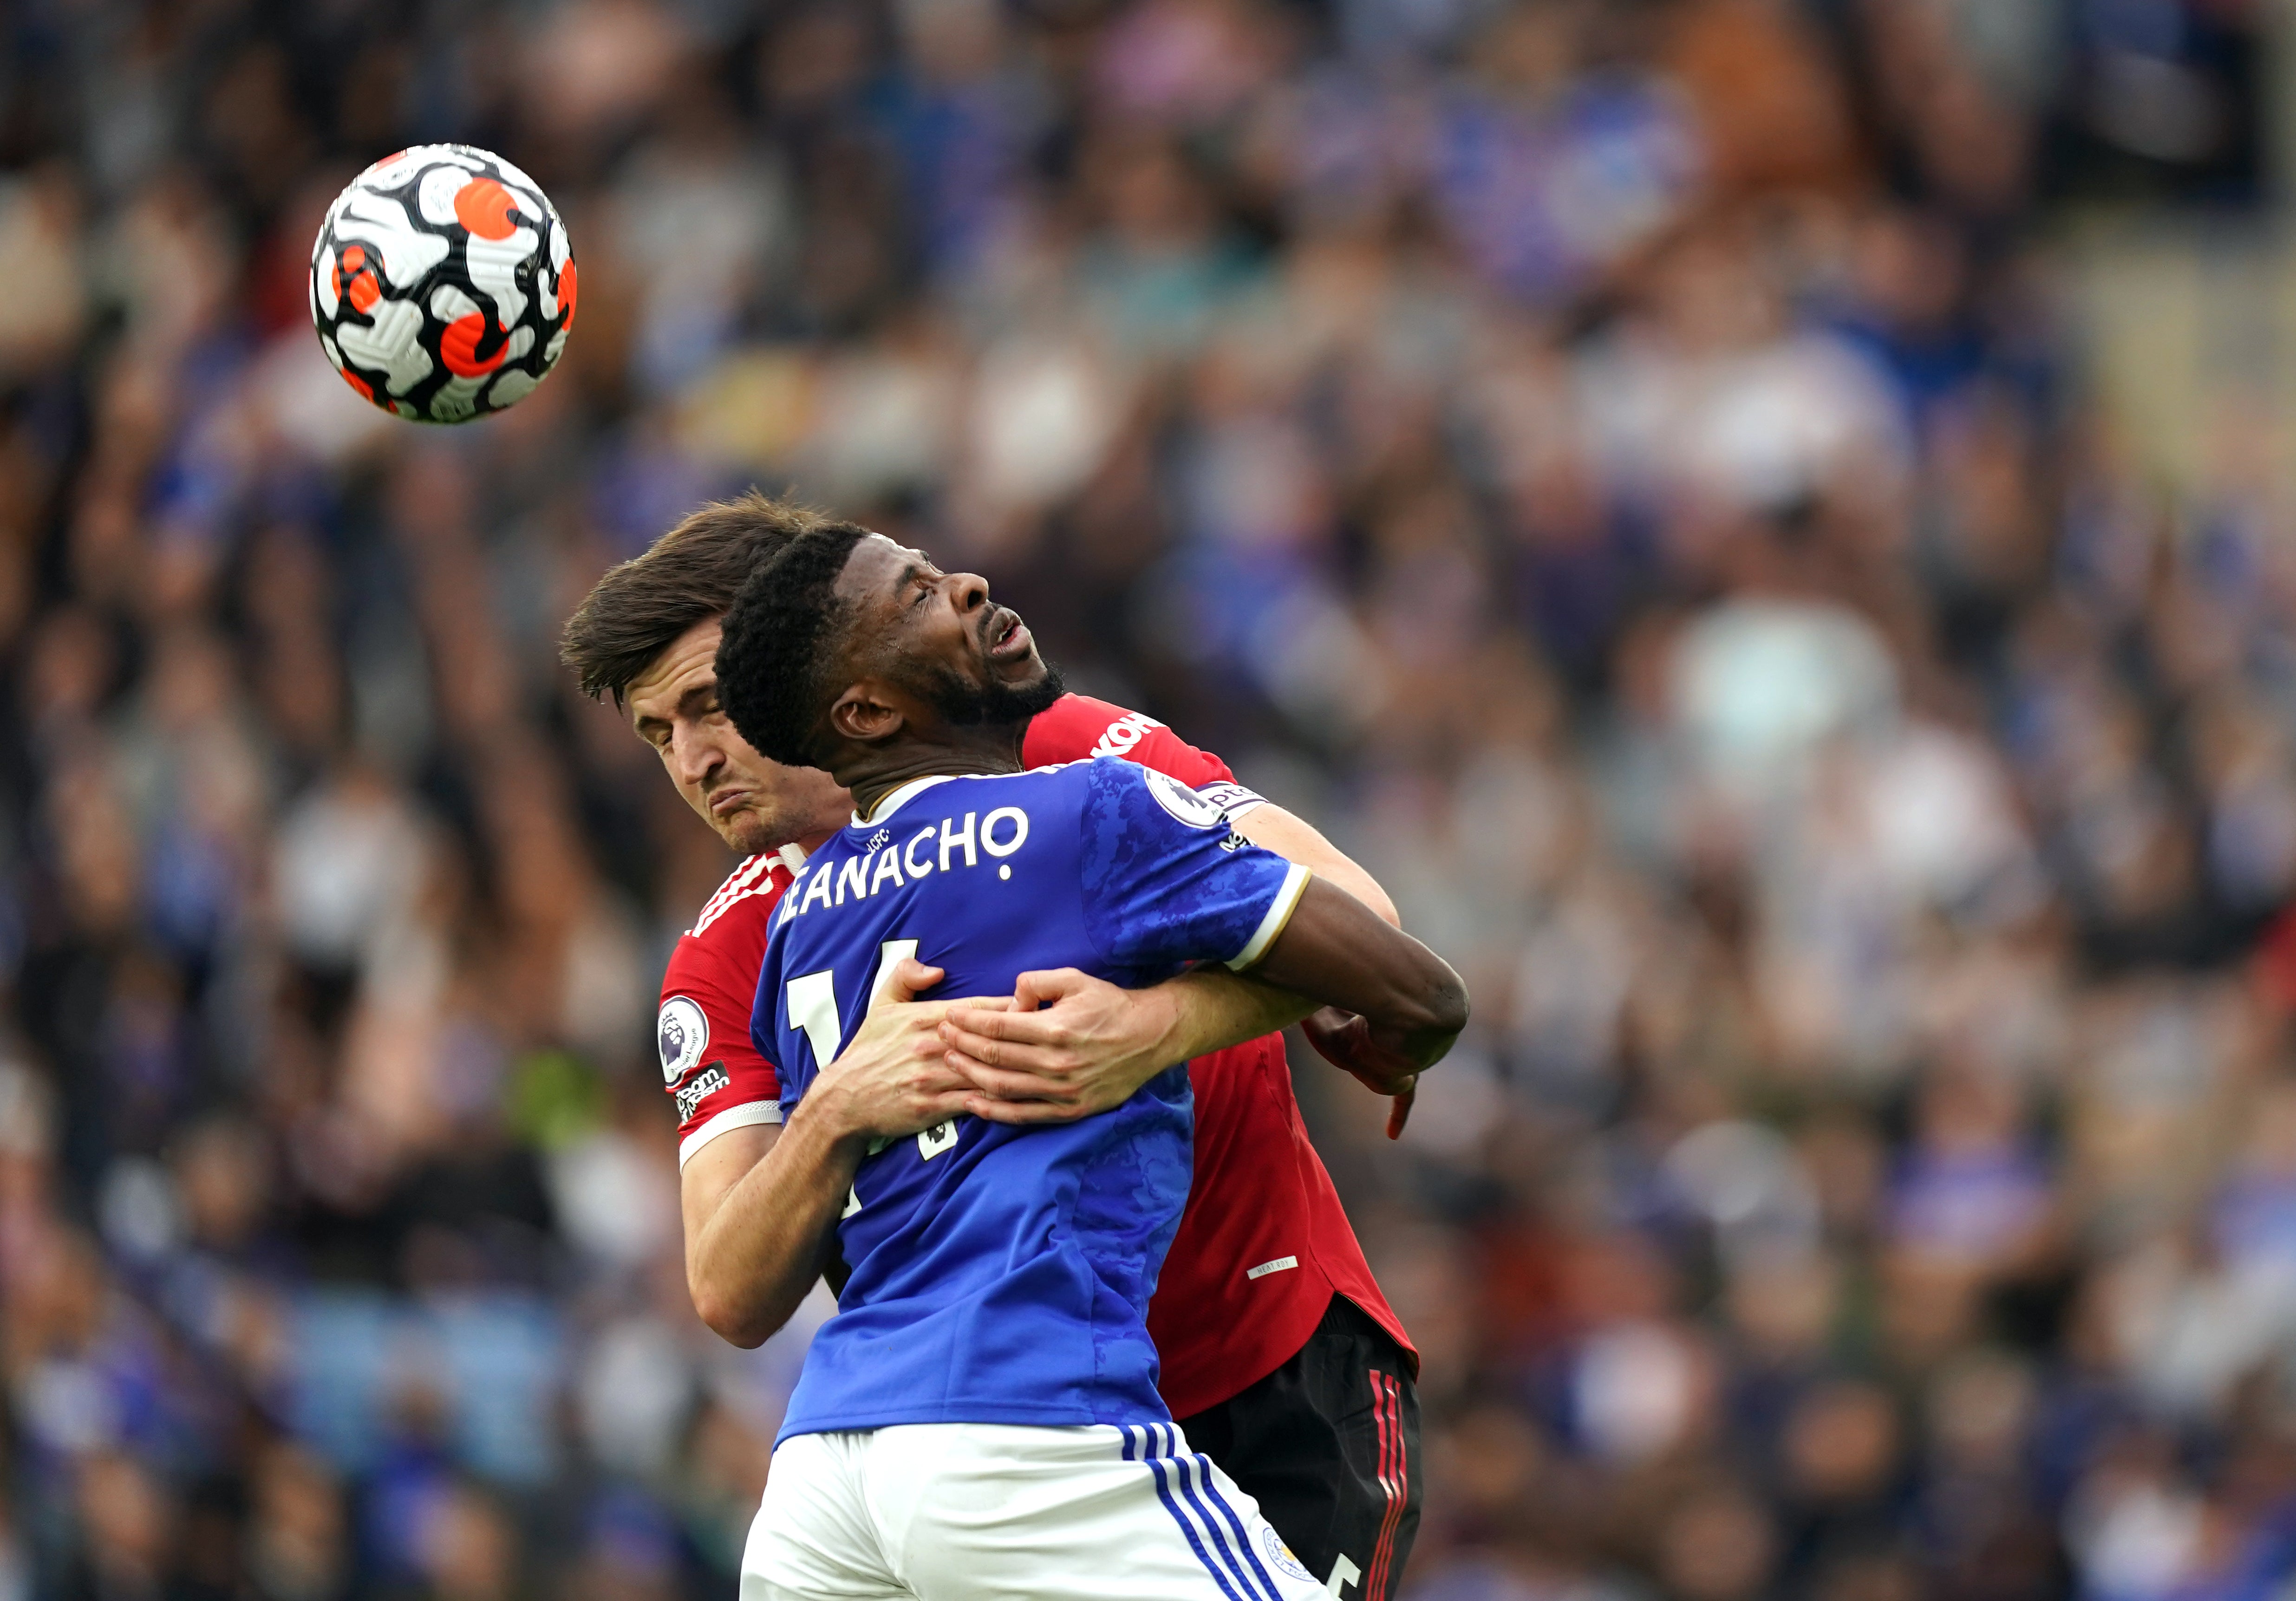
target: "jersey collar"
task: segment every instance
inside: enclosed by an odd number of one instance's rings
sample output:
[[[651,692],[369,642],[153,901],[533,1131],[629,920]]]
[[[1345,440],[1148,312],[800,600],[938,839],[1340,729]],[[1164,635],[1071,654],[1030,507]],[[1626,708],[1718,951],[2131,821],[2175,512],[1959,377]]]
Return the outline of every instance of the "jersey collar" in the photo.
[[[857,809],[852,813],[852,826],[860,828],[885,822],[906,802],[927,788],[949,780],[956,774],[931,775],[909,781],[881,798],[870,815],[865,817]]]

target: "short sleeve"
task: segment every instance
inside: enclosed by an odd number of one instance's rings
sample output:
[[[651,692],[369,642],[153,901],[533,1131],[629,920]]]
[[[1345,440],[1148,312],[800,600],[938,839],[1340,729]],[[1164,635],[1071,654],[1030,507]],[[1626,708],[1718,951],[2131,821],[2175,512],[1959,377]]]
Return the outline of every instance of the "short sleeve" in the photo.
[[[735,1128],[781,1123],[780,1077],[773,1063],[757,1050],[750,1036],[750,1017],[755,975],[742,984],[729,970],[733,964],[705,939],[689,935],[679,941],[665,976],[657,1025],[657,1041],[665,1088],[677,1108],[680,1167],[709,1141]]]
[[[1087,697],[1071,694],[1065,697],[1031,721],[1024,743],[1024,760],[1030,768],[1114,756],[1157,771],[1198,791],[1234,819],[1266,803],[1261,796],[1240,783],[1223,759],[1183,739],[1168,726],[1144,714]]]
[[[1221,808],[1159,771],[1104,759],[1090,764],[1080,818],[1083,890],[1086,927],[1104,959],[1135,969],[1171,970],[1193,962],[1219,961],[1239,970],[1258,961],[1287,923],[1311,875],[1306,870],[1236,835]]]

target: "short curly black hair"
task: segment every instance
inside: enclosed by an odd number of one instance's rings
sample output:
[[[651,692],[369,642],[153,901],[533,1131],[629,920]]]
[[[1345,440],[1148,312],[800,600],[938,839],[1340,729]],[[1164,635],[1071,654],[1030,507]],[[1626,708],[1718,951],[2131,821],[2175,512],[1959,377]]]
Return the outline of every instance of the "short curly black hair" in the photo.
[[[834,590],[856,545],[869,534],[855,524],[839,522],[811,528],[791,539],[749,576],[726,617],[715,662],[718,700],[744,739],[768,759],[791,766],[820,766],[823,716],[832,690],[824,674],[840,655],[833,637],[843,608]]]

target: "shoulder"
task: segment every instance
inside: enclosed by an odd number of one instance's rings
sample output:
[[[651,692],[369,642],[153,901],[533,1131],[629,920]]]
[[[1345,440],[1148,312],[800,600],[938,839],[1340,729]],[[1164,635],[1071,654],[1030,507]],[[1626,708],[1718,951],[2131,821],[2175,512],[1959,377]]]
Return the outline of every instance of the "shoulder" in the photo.
[[[1218,756],[1189,744],[1161,723],[1147,715],[1083,696],[1070,695],[1031,722],[1024,746],[1024,758],[1031,766],[1095,757],[1118,757],[1160,771],[1185,784],[1200,787],[1234,780],[1234,773]]]
[[[792,880],[791,870],[779,856],[766,854],[747,859],[705,903],[692,927],[675,943],[663,976],[663,999],[696,985],[725,985],[742,991],[753,984],[771,932],[770,914]]]
[[[794,877],[787,861],[778,853],[767,852],[750,856],[739,865],[704,904],[687,936],[695,942],[735,943],[751,923],[763,927],[766,914]]]
[[[769,914],[791,879],[787,865],[778,855],[769,854],[745,860],[707,902],[693,927],[676,942],[665,970],[657,1019],[657,1042],[665,1088],[676,1102],[682,1136],[681,1164],[718,1131],[750,1123],[776,1121],[779,1089],[772,1066],[756,1050],[750,1039],[751,1011],[770,930]]]
[[[1160,829],[1174,822],[1193,829],[1228,833],[1228,816],[1219,805],[1160,769],[1118,758],[1102,758],[1073,764],[1070,769],[1081,788],[1080,801],[1087,812],[1108,815],[1120,821],[1141,820]]]
[[[1165,727],[1151,716],[1089,697],[1069,693],[1031,721],[1024,740],[1024,758],[1033,767],[1101,756],[1127,756],[1149,731]]]

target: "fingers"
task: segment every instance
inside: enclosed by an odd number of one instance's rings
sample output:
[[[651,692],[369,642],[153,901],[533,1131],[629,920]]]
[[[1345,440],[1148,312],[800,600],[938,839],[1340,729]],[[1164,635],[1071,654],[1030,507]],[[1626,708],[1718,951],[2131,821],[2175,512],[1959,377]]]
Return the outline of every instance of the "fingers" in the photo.
[[[1014,998],[1018,1010],[1035,1010],[1096,990],[1111,990],[1116,987],[1074,967],[1023,973],[1016,980]]]
[[[977,1092],[965,1087],[940,1092],[919,1104],[916,1131],[921,1131],[943,1122],[951,1121],[969,1111],[973,1102],[980,1099]]]
[[[939,1031],[939,1041],[953,1070],[971,1074],[977,1070],[1003,1070],[1043,1080],[1069,1078],[1081,1065],[1074,1052],[1061,1045],[1047,1045],[979,1036],[945,1026]],[[1042,1082],[1026,1094],[1043,1093]]]
[[[1387,1138],[1392,1141],[1399,1139],[1406,1124],[1415,1099],[1415,1081],[1392,1098],[1386,1129]]]
[[[944,969],[921,963],[913,958],[905,958],[896,964],[889,981],[872,1004],[872,1009],[878,1006],[912,1002],[922,991],[939,984],[944,976]]]
[[[1355,1058],[1360,1055],[1369,1037],[1368,1023],[1359,1017],[1329,1009],[1303,1022],[1303,1032],[1312,1048],[1331,1065],[1352,1072],[1357,1070]]]
[[[1006,1101],[1052,1099],[1066,1102],[1074,1098],[1074,1091],[1023,1066],[992,1066],[952,1052],[944,1058],[944,1065],[980,1093]]]
[[[1072,1043],[1068,1022],[1037,1012],[1017,1009],[1000,1012],[975,1009],[969,1001],[962,1007],[953,1007],[942,1021],[942,1036],[955,1049],[961,1049],[973,1041],[1007,1041],[1046,1048]]]
[[[946,1002],[904,1002],[889,1004],[881,1002],[871,1010],[860,1029],[840,1052],[837,1065],[879,1056],[888,1050],[920,1055],[929,1054],[939,1046],[939,1026],[946,1009]]]
[[[977,1095],[966,1102],[964,1110],[986,1121],[1015,1125],[1041,1124],[1073,1122],[1086,1115],[1086,1108],[1042,1100],[1002,1100]]]

